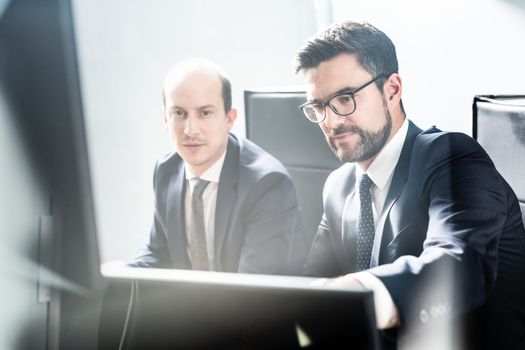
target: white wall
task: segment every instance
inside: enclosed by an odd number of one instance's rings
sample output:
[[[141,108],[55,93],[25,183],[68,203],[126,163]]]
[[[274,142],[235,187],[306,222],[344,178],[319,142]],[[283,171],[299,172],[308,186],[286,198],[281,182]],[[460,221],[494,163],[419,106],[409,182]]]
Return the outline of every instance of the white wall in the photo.
[[[475,94],[525,94],[525,6],[525,1],[485,0],[452,0],[430,1],[406,0],[391,1],[387,0],[333,0],[333,15],[335,21],[352,20],[367,21],[385,32],[393,41],[396,46],[401,74],[404,84],[403,98],[408,117],[424,128],[435,125],[444,130],[460,131],[471,134],[472,128],[472,101]]]
[[[129,260],[145,242],[148,235],[153,212],[152,175],[155,160],[172,149],[161,122],[161,87],[165,74],[174,63],[189,56],[203,56],[215,61],[229,73],[233,85],[234,103],[241,111],[233,131],[244,136],[245,129],[242,91],[246,88],[300,84],[302,80],[294,75],[291,66],[293,53],[315,29],[313,2],[302,0],[225,0],[221,1],[209,0],[176,1],[171,0],[73,0],[83,99],[87,123],[88,140],[101,254],[102,260],[119,259]]]

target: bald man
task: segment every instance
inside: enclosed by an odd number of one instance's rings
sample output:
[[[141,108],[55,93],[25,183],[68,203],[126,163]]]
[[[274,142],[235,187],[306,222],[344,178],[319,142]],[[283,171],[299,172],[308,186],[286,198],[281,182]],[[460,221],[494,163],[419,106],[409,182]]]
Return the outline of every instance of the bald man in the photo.
[[[163,121],[175,150],[157,162],[154,175],[155,210],[149,241],[146,246],[129,265],[139,267],[154,267],[269,274],[294,274],[299,272],[306,255],[306,244],[302,231],[295,189],[288,173],[280,162],[250,141],[229,133],[238,113],[231,106],[231,83],[219,67],[209,61],[190,59],[175,66],[168,74],[165,80],[163,94],[164,107]]]

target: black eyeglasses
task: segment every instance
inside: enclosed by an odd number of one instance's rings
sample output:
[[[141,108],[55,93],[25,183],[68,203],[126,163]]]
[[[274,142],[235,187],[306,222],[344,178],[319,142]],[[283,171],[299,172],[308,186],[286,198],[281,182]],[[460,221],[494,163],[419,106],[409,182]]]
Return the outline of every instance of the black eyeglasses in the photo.
[[[329,106],[333,112],[340,116],[347,116],[353,113],[356,109],[356,104],[354,95],[383,76],[385,76],[382,73],[363,85],[353,90],[344,91],[333,96],[324,102],[307,102],[297,107],[302,110],[304,114],[311,122],[320,123],[326,119],[326,106]]]

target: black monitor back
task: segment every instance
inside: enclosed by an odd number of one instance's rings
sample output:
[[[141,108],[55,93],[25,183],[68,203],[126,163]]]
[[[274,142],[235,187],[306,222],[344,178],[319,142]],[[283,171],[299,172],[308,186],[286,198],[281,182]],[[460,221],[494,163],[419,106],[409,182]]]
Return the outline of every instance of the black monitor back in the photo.
[[[377,349],[377,335],[372,292],[311,286],[313,279],[301,277],[269,276],[175,270],[165,270],[126,268],[111,276],[115,288],[120,284],[120,299],[116,293],[114,298],[126,303],[132,295],[127,322],[117,321],[114,334],[101,341],[100,349],[119,348],[119,344],[128,350],[141,349],[298,349],[302,346],[312,349],[340,348],[351,345],[356,349]],[[128,324],[124,331],[121,324]],[[110,327],[105,327],[103,333],[108,331]],[[133,280],[133,288],[128,288]]]
[[[40,291],[52,287],[51,292],[39,294],[40,305],[48,305],[45,316],[36,315],[34,323],[27,326],[31,333],[31,328],[42,327],[47,331],[46,340],[60,348],[79,348],[81,344],[86,348],[97,339],[89,332],[97,330],[93,317],[88,321],[94,311],[92,306],[82,308],[93,290],[101,288],[102,282],[98,252],[88,159],[71,4],[69,0],[12,0],[0,8],[0,91],[2,100],[10,107],[6,123],[19,138],[20,148],[16,151],[23,153],[28,160],[31,175],[38,183],[45,203],[43,211],[35,212],[35,220],[45,223],[38,232],[33,232],[30,241],[33,250],[38,252],[29,256],[39,267],[38,281],[28,281],[35,284],[35,303],[37,298],[37,282]],[[9,232],[2,240],[2,245],[13,236],[26,235],[26,232]],[[14,196],[10,200],[16,208],[18,198]],[[28,190],[21,187],[18,192],[22,195]],[[36,202],[41,194],[35,192],[34,197]],[[17,220],[17,216],[11,216],[7,220]]]
[[[342,164],[334,155],[329,148],[319,126],[308,121],[297,107],[306,100],[306,93],[299,89],[271,89],[249,90],[244,92],[247,137],[281,161],[290,173],[296,188],[301,209],[304,230],[309,244],[312,241],[319,225],[323,211],[322,204],[322,190],[326,179],[330,172]]]
[[[16,0],[9,3],[0,21],[0,70],[3,89],[13,111],[12,118],[35,172],[47,188],[52,204],[50,214],[53,218],[56,237],[60,239],[55,248],[55,254],[60,253],[62,264],[55,266],[57,271],[70,281],[87,288],[98,286],[100,282],[99,261],[88,157],[72,16],[70,2],[66,0]]]

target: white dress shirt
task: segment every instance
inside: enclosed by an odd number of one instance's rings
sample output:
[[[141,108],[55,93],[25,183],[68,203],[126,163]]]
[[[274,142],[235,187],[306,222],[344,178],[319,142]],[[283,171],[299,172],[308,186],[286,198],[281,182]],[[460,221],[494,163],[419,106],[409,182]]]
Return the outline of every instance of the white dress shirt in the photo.
[[[377,228],[378,219],[381,215],[392,180],[395,168],[398,162],[406,137],[408,130],[408,121],[406,118],[401,127],[387,144],[383,148],[371,164],[366,172],[370,178],[374,183],[370,189],[372,198],[374,222]],[[381,281],[371,273],[364,271],[350,275],[366,287],[374,292],[374,300],[377,325],[379,329],[389,328],[395,326],[399,321],[399,317],[398,312],[389,292]],[[356,170],[356,191],[359,190],[358,182],[361,176],[365,172],[357,163]]]
[[[203,204],[206,242],[208,257],[211,269],[214,270],[214,244],[215,222],[215,217],[218,185],[220,176],[226,153],[226,150],[219,159],[198,178],[209,182],[203,194]],[[194,230],[192,226],[192,221],[191,200],[193,191],[197,177],[193,173],[188,165],[184,163],[185,167],[186,181],[185,210],[185,223],[187,242],[188,242],[187,249],[188,255],[191,261],[190,244],[194,235]]]

